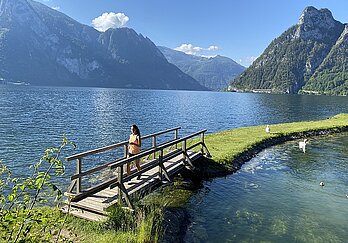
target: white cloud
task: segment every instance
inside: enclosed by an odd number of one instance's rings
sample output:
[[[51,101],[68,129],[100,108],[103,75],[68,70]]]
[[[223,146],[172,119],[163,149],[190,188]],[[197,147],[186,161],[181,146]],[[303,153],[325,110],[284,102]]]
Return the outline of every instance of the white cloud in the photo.
[[[251,65],[258,57],[254,56],[249,56],[247,57],[243,57],[239,59],[239,63],[242,65],[247,67]]]
[[[207,50],[210,51],[215,51],[219,50],[219,47],[217,46],[211,45],[213,46],[208,47]]]
[[[214,58],[218,55],[201,55],[201,57],[204,57],[210,59],[210,58]]]
[[[186,53],[186,54],[195,55],[207,56],[207,55],[203,55],[202,51],[203,52],[207,52],[220,50],[220,48],[218,46],[212,45],[207,48],[200,47],[194,46],[191,44],[183,44],[180,46],[173,49],[179,51]],[[210,56],[212,56],[213,55],[208,55]]]
[[[59,6],[55,6],[51,8],[55,10],[60,10],[60,7]]]
[[[127,16],[123,13],[117,13],[112,12],[108,13],[104,13],[100,16],[96,18],[92,21],[92,26],[99,31],[103,32],[110,28],[119,28],[125,26],[129,20],[129,17]]]
[[[173,49],[179,51],[186,53],[187,54],[195,55],[199,52],[203,50],[203,48],[199,47],[195,47],[191,44],[183,44],[180,46]]]

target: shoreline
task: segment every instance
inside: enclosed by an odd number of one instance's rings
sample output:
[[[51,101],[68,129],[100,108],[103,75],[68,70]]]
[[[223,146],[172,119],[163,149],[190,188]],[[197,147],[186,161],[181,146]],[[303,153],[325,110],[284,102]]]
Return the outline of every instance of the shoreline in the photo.
[[[187,170],[183,173],[183,177],[192,180],[196,186],[192,191],[192,193],[200,187],[205,181],[230,175],[236,172],[246,163],[262,151],[273,146],[298,139],[320,136],[324,136],[346,132],[348,132],[348,114],[340,114],[331,118],[317,121],[276,124],[269,126],[276,131],[268,134],[264,131],[266,125],[262,126],[258,126],[238,128],[222,132],[207,135],[206,139],[206,143],[212,155],[211,159],[204,158],[195,163],[196,170],[192,171]],[[167,229],[161,242],[170,242],[174,239],[178,239],[182,243],[190,223],[190,217],[189,213],[185,207],[191,197],[188,197],[187,201],[182,203],[182,205],[176,208],[168,208],[164,210],[169,212],[163,220],[164,229]],[[243,150],[236,150],[227,156],[224,152],[221,152],[214,142],[215,138],[226,137],[226,133],[230,135],[230,142],[223,139],[225,146],[224,151],[228,151],[229,147],[235,148],[232,145],[236,142],[238,147],[243,147]],[[241,144],[239,139],[234,140],[235,136],[241,135],[238,131],[243,134],[247,133],[257,137],[258,135],[262,135],[252,143]],[[297,130],[299,125],[307,124],[312,122],[312,125],[301,130]],[[218,156],[213,155],[218,151]],[[290,127],[285,130],[284,127]],[[332,122],[333,120],[333,124],[328,124]]]
[[[273,137],[260,142],[251,148],[243,152],[234,158],[230,165],[227,166],[226,174],[220,174],[223,176],[229,175],[235,173],[240,169],[242,165],[246,163],[256,156],[265,149],[269,148],[276,145],[282,144],[286,142],[300,139],[305,138],[310,138],[320,136],[325,136],[347,132],[348,132],[348,125],[338,128],[330,128],[321,130],[317,130],[302,132],[298,132],[291,134],[281,136],[277,137]],[[216,173],[208,174],[212,178],[217,178],[221,175]],[[216,163],[213,159],[211,163]]]

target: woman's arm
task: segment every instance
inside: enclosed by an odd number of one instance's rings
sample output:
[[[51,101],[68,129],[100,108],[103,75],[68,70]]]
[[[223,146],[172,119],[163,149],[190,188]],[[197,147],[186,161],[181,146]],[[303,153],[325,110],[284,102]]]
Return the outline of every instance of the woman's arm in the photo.
[[[141,139],[138,135],[137,138],[137,140],[139,145],[137,146],[141,147]]]

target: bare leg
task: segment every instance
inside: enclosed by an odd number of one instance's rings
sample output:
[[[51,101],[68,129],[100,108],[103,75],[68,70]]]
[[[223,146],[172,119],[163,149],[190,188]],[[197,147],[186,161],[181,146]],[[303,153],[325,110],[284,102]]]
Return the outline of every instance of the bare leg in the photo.
[[[130,175],[131,173],[130,163],[127,163],[127,175]]]
[[[137,170],[138,171],[142,170],[141,169],[140,164],[140,159],[137,159],[135,162]],[[141,177],[141,175],[138,175],[137,178],[139,181]]]
[[[137,159],[135,162],[138,172],[139,171],[141,170],[140,163],[140,159]]]

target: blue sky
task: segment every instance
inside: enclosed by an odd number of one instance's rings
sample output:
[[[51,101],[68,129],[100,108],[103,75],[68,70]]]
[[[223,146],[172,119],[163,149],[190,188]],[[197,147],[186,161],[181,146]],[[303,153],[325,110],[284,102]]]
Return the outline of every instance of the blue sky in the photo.
[[[105,13],[113,13],[113,17],[117,18],[122,21],[123,26],[127,26],[148,37],[157,45],[162,45],[173,49],[181,46],[181,50],[191,51],[198,55],[213,55],[220,54],[231,58],[247,67],[255,57],[259,56],[272,40],[297,22],[301,13],[306,6],[313,6],[317,8],[328,8],[332,13],[335,19],[343,23],[348,23],[348,1],[344,0],[221,0],[214,1],[198,0],[105,0],[37,0],[64,13],[84,24],[91,25],[93,20]],[[105,16],[99,22],[106,21],[111,15]]]

